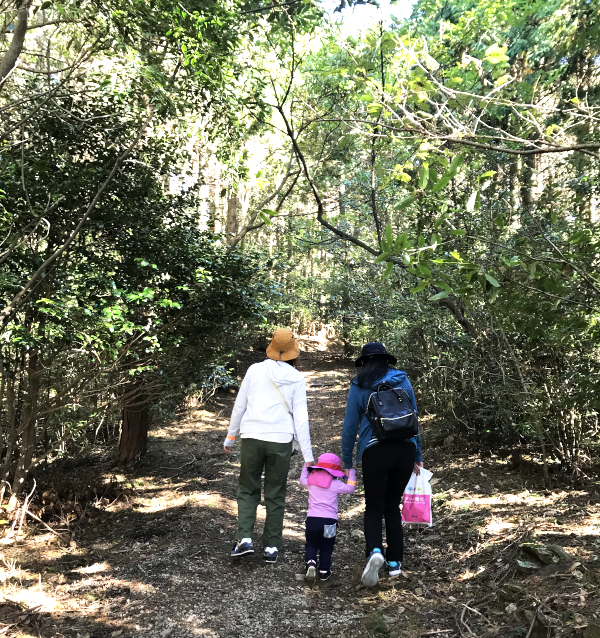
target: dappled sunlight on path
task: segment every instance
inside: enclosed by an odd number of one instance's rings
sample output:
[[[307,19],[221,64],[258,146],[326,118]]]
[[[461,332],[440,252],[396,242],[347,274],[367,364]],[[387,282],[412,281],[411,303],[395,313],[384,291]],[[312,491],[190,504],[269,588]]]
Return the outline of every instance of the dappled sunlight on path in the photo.
[[[284,638],[288,636],[362,638],[369,636],[413,638],[428,636],[525,636],[531,624],[530,612],[544,599],[543,635],[582,635],[583,628],[598,621],[600,526],[597,486],[576,490],[542,491],[540,474],[515,473],[501,458],[481,459],[443,447],[430,448],[436,418],[423,418],[424,459],[434,474],[434,527],[406,529],[406,554],[402,577],[394,580],[383,575],[379,586],[368,591],[359,584],[365,554],[361,532],[364,508],[361,481],[357,493],[340,498],[340,525],[331,581],[310,587],[301,579],[307,494],[297,483],[303,460],[293,456],[288,486],[288,505],[279,562],[274,566],[264,565],[259,542],[265,507],[259,506],[254,557],[232,563],[229,554],[236,528],[236,488],[239,465],[239,447],[227,458],[221,448],[235,394],[216,395],[212,403],[152,432],[148,454],[131,474],[112,475],[108,464],[95,466],[86,479],[99,495],[77,522],[75,539],[61,541],[50,533],[34,535],[3,547],[4,564],[0,621],[9,626],[2,635],[81,638],[145,636],[152,638],[203,636],[213,638]],[[347,360],[320,353],[307,354],[302,361],[307,380],[310,417],[315,456],[326,451],[340,453],[341,427],[349,381],[353,372]],[[523,567],[536,559],[524,557],[524,542],[565,549],[572,559],[550,554],[551,565]],[[81,474],[80,467],[61,477],[68,484]],[[103,486],[111,486],[110,498],[102,496]]]

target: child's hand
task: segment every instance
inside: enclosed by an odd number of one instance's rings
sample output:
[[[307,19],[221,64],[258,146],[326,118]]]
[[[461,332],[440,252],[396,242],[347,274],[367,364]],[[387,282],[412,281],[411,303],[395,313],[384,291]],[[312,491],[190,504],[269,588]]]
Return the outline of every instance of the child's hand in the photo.
[[[413,472],[417,475],[421,474],[420,473],[420,469],[425,466],[424,465],[423,462],[419,462],[414,464]]]

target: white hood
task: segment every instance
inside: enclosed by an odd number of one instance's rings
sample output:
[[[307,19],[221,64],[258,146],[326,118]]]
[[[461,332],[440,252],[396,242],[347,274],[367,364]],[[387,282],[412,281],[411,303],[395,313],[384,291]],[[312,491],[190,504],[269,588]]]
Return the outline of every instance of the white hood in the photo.
[[[272,380],[279,386],[304,381],[304,376],[297,370],[289,364],[285,362],[272,360],[273,359],[267,359],[267,360],[257,365],[265,365],[268,367]]]

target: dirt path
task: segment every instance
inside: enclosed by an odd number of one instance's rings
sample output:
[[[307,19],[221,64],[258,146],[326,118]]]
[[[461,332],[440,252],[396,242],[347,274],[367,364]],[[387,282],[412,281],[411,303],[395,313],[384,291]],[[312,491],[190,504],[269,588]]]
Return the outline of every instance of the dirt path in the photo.
[[[221,396],[205,409],[192,411],[188,418],[153,432],[147,458],[128,476],[110,474],[108,460],[96,459],[90,467],[64,465],[59,488],[45,492],[44,500],[70,504],[73,514],[63,513],[75,540],[28,528],[23,539],[5,538],[0,549],[5,567],[0,573],[0,636],[86,638],[144,636],[149,638],[310,637],[421,636],[448,637],[497,635],[511,637],[569,635],[598,638],[600,524],[597,486],[578,491],[536,492],[539,477],[514,473],[502,459],[482,460],[445,447],[428,448],[428,419],[423,419],[425,464],[436,473],[436,525],[430,529],[409,530],[403,576],[394,580],[383,578],[380,586],[369,591],[360,586],[364,547],[360,535],[363,507],[361,492],[340,498],[340,531],[334,555],[334,578],[311,587],[297,577],[303,566],[303,522],[306,511],[306,493],[297,485],[302,459],[294,457],[291,468],[283,546],[276,566],[266,566],[260,554],[233,564],[229,555],[236,527],[235,491],[240,448],[229,459],[220,451],[234,398],[234,394]],[[346,360],[316,353],[303,358],[309,392],[309,410],[315,454],[339,450],[341,425],[351,370]],[[555,573],[545,574],[540,563],[529,577],[516,571],[516,559],[524,560],[521,544],[526,540],[564,547],[573,558],[551,563]],[[259,538],[265,511],[261,505],[255,539]]]

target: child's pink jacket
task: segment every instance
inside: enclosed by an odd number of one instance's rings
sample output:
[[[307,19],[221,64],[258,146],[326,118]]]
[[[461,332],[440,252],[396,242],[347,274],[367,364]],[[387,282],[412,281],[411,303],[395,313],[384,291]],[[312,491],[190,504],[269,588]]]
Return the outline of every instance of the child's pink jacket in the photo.
[[[349,470],[348,484],[341,480],[333,479],[329,488],[320,487],[317,485],[308,485],[308,468],[304,465],[299,483],[303,486],[306,487],[309,493],[309,504],[307,516],[312,517],[318,517],[334,519],[338,520],[338,494],[346,494],[354,492],[356,487],[356,478],[354,469]]]

